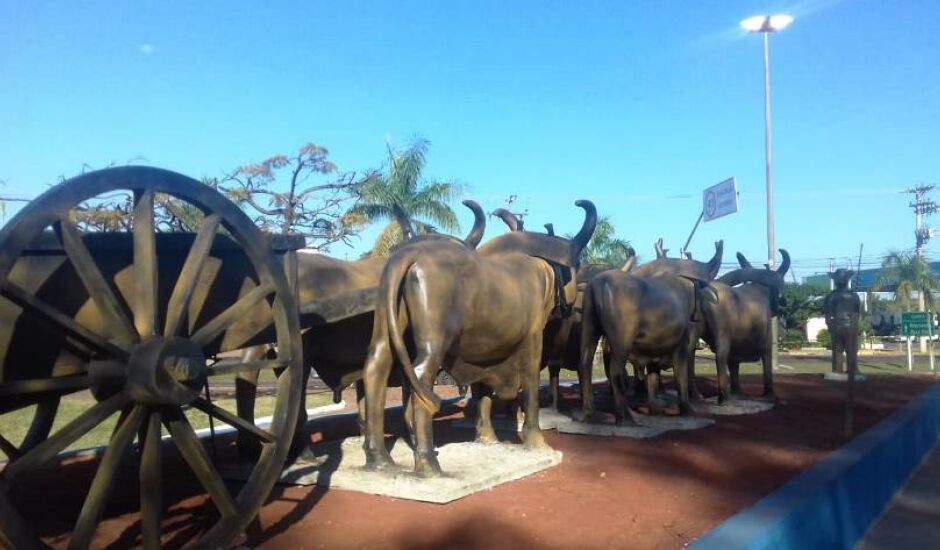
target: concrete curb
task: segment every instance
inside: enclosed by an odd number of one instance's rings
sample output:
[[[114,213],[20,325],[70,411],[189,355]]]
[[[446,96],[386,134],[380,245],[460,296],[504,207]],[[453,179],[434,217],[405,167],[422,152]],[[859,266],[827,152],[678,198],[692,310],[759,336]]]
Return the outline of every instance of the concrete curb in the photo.
[[[940,385],[935,385],[897,411],[753,505],[732,517],[688,546],[694,550],[759,549],[781,548],[806,549],[852,548],[887,505],[925,455],[936,442],[940,433]]]

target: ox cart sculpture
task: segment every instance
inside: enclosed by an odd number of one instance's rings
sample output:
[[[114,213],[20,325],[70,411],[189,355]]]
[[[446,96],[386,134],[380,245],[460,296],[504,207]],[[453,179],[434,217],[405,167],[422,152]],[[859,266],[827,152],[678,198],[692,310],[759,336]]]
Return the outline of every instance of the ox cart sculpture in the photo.
[[[161,546],[164,446],[160,440],[164,429],[218,510],[218,518],[196,543],[202,547],[224,547],[254,518],[281,472],[295,430],[302,399],[302,342],[292,278],[293,250],[302,246],[302,238],[273,243],[237,207],[212,188],[177,173],[146,167],[122,167],[84,174],[53,187],[23,208],[0,232],[0,401],[0,414],[35,405],[31,429],[23,441],[0,440],[9,460],[0,475],[0,541],[9,548],[43,547],[17,499],[17,484],[60,460],[58,454],[107,419],[119,417],[112,436],[98,463],[69,540],[69,548],[90,547],[123,462],[138,464],[141,544],[148,549]],[[252,456],[248,480],[232,493],[183,412],[194,408],[256,440],[260,451]],[[212,403],[207,390],[209,379],[262,370],[277,371],[273,411],[269,425],[258,426]],[[129,232],[83,233],[71,214],[76,207],[123,193],[133,200]],[[161,233],[155,215],[155,198],[168,196],[198,209],[203,217],[197,233]],[[61,396],[88,390],[97,402],[56,431],[49,433]],[[260,343],[274,344],[272,358],[249,361],[220,358],[221,353]],[[138,459],[129,457],[136,445]]]

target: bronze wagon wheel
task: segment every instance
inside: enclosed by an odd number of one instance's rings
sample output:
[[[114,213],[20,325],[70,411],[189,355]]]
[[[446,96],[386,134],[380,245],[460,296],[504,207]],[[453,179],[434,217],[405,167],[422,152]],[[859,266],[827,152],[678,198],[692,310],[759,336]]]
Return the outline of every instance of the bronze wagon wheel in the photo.
[[[98,463],[71,534],[69,548],[90,547],[123,464],[137,465],[140,490],[140,543],[147,548],[159,548],[162,534],[164,449],[160,437],[165,427],[177,450],[215,506],[220,518],[205,531],[197,546],[224,547],[254,518],[278,478],[288,451],[301,400],[302,351],[296,304],[283,270],[261,232],[244,213],[215,190],[195,180],[170,171],[146,167],[121,167],[84,174],[55,186],[27,205],[0,232],[0,296],[57,333],[80,360],[67,377],[39,371],[31,378],[0,373],[0,405],[90,389],[96,402],[31,449],[25,449],[0,472],[0,542],[11,548],[43,547],[43,542],[22,515],[15,496],[17,484],[44,467],[43,475],[68,477],[68,466],[56,465],[58,453],[106,420],[117,416],[117,424]],[[53,300],[45,300],[15,283],[9,275],[31,244],[54,235],[88,298],[96,322],[62,312]],[[133,196],[129,232],[124,234],[132,249],[132,276],[123,288],[104,275],[102,255],[93,253],[92,234],[82,233],[70,214],[76,206],[119,191]],[[270,425],[263,428],[241,419],[202,396],[211,377],[271,368],[280,372]],[[225,483],[184,412],[193,408],[258,439],[261,447],[244,481],[233,493]],[[231,303],[217,304],[212,316],[193,316],[193,297],[214,242],[221,239],[237,244],[255,283],[241,289]],[[167,282],[164,259],[173,255],[161,248],[155,215],[155,196],[171,196],[199,210],[204,218],[178,260],[179,270]],[[260,308],[264,312],[279,354],[274,359],[250,362],[212,361],[224,347],[226,331]],[[128,458],[139,447],[139,459]]]

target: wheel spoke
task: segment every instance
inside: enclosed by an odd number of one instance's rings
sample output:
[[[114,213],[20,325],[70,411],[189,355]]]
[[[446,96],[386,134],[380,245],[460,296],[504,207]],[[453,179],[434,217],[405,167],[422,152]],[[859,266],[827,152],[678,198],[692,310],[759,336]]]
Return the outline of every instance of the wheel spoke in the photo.
[[[127,344],[135,342],[139,339],[134,328],[121,306],[117,297],[105,279],[88,249],[83,242],[81,234],[72,222],[66,219],[62,219],[55,224],[63,246],[70,260],[92,299],[103,315],[110,320],[109,325],[115,327],[118,333],[116,337],[123,343]]]
[[[276,369],[286,367],[290,361],[282,360],[270,360],[248,361],[232,360],[234,361],[220,361],[212,365],[208,370],[207,376],[230,375],[267,369]]]
[[[157,263],[154,220],[154,195],[152,191],[146,191],[140,194],[135,192],[135,202],[133,226],[135,295],[134,314],[134,324],[138,333],[143,339],[155,334],[157,325]]]
[[[164,336],[175,336],[179,329],[184,315],[188,308],[199,278],[204,267],[220,223],[220,216],[213,214],[205,218],[192,245],[176,283],[168,305],[167,315]]]
[[[190,424],[181,411],[177,411],[166,424],[175,444],[215,504],[223,518],[235,516],[238,512],[237,507],[221,477],[212,464],[201,442]]]
[[[153,410],[149,416],[142,443],[142,454],[141,467],[139,476],[140,486],[141,529],[142,533],[143,547],[148,550],[160,548],[160,541],[162,508],[161,463],[162,465],[161,416],[159,410]]]
[[[275,439],[274,435],[228,411],[209,402],[205,399],[200,397],[192,402],[191,406],[202,411],[211,416],[220,420],[245,433],[250,434],[267,443],[274,443]]]
[[[118,394],[96,404],[74,419],[54,434],[31,450],[20,457],[16,462],[9,464],[3,472],[3,479],[8,483],[12,483],[17,476],[50,460],[67,447],[130,402],[129,398],[122,394]]]
[[[86,328],[45,302],[39,299],[21,287],[7,280],[0,288],[0,293],[11,301],[33,314],[38,318],[47,322],[55,328],[64,332],[99,352],[127,361],[128,355],[127,351],[107,341],[102,337]]]
[[[88,388],[90,384],[90,380],[88,376],[70,376],[66,377],[40,379],[22,380],[18,380],[0,383],[0,396],[13,395],[21,395],[50,392],[59,391],[75,391]]]
[[[202,347],[207,345],[234,323],[242,318],[259,302],[273,293],[275,289],[273,285],[265,284],[257,287],[240,298],[232,305],[200,328],[191,338],[193,342]]]
[[[20,452],[18,448],[12,443],[7,439],[4,436],[0,435],[0,450],[7,456],[10,461],[20,456]]]
[[[145,412],[144,405],[136,405],[116,429],[100,462],[95,476],[85,500],[69,544],[70,549],[88,548],[91,544],[94,533],[119,471],[121,460],[127,455],[143,419]]]

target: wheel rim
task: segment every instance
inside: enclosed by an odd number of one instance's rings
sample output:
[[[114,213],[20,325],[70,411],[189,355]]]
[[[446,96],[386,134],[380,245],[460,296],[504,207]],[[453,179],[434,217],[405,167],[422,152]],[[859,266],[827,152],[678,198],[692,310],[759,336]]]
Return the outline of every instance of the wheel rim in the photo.
[[[27,205],[0,232],[0,295],[54,327],[87,351],[86,371],[79,375],[0,383],[0,396],[91,388],[99,402],[8,465],[0,477],[0,537],[9,547],[32,546],[40,544],[9,500],[8,491],[23,475],[55,459],[56,454],[106,419],[120,413],[120,420],[100,461],[73,532],[70,547],[86,547],[91,543],[123,458],[138,437],[140,447],[141,529],[144,547],[159,546],[163,505],[161,495],[161,426],[166,428],[179,452],[217,508],[221,518],[202,538],[200,546],[224,546],[254,517],[276,481],[286,457],[300,405],[301,350],[295,302],[281,268],[271,254],[265,238],[245,214],[217,192],[193,179],[165,170],[143,167],[123,167],[85,174],[56,186]],[[108,330],[106,336],[80,324],[8,280],[15,263],[30,243],[51,226]],[[133,283],[126,301],[102,275],[75,224],[69,218],[69,210],[83,202],[121,189],[133,193]],[[185,323],[195,288],[219,228],[224,228],[245,254],[258,282],[219,314],[200,324]],[[229,492],[182,410],[187,405],[260,440],[262,448],[249,477],[236,496]],[[199,208],[205,216],[165,304],[159,298],[154,198],[157,193],[173,196]],[[270,427],[258,428],[201,396],[209,377],[270,368],[281,370]],[[279,356],[275,360],[244,363],[219,362],[206,367],[205,356],[217,349],[220,336],[265,300],[269,304]]]

